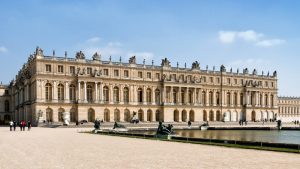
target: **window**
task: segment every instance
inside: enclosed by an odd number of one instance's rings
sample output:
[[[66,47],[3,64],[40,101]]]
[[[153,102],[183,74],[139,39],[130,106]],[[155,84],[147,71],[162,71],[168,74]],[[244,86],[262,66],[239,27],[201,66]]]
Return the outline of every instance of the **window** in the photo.
[[[70,66],[70,74],[75,74],[75,67],[74,66]]]
[[[129,71],[128,70],[124,70],[124,77],[127,77],[125,78],[129,77]]]
[[[265,87],[268,87],[268,83],[269,82],[265,81]]]
[[[151,72],[147,72],[147,78],[150,79],[151,79]]]
[[[92,68],[88,67],[87,70],[87,74],[92,74]]]
[[[156,73],[156,79],[160,79],[160,74],[158,73]]]
[[[58,90],[57,89],[58,94],[57,92],[58,96],[58,100],[60,101],[64,100],[64,85],[63,84],[59,84],[57,88]]]
[[[231,84],[231,82],[230,78],[227,78],[227,84]]]
[[[138,96],[138,102],[141,103],[143,102],[143,90],[140,88],[138,88],[138,94],[137,92]]]
[[[206,77],[205,76],[201,77],[203,78],[203,82],[206,82]]]
[[[149,105],[151,103],[152,99],[151,89],[149,87],[146,92],[146,101]]]
[[[129,103],[129,89],[126,87],[125,87],[123,92],[125,93],[123,95],[124,99],[124,103]]]
[[[142,72],[138,72],[138,77],[141,78],[142,78],[143,74],[142,76]]]
[[[119,70],[114,70],[114,76],[117,77],[119,76]]]
[[[64,72],[63,69],[63,65],[58,65],[58,71],[59,73],[63,73]]]
[[[213,83],[213,77],[210,77],[210,83]]]
[[[52,99],[52,85],[49,83],[48,82],[45,86],[45,97],[47,101],[53,100]]]
[[[237,84],[237,79],[234,79],[234,83]]]
[[[69,98],[72,102],[73,101],[76,99],[76,94],[75,93],[76,89],[75,91],[75,85],[71,84],[69,88]]]
[[[118,103],[119,101],[119,88],[118,87],[114,87],[113,92],[113,99],[114,103]]]
[[[231,100],[230,101],[231,97],[229,91],[227,94],[227,99],[226,97],[227,102],[227,106],[230,106]]]
[[[217,78],[217,83],[220,83],[220,78]]]
[[[271,87],[274,87],[274,82],[271,82]]]
[[[92,102],[92,98],[93,100],[92,95],[92,86],[91,85],[87,85],[87,90],[86,88],[87,92],[87,100],[88,102]]]
[[[213,104],[213,92],[209,92],[209,105],[212,106]]]
[[[155,91],[155,102],[156,104],[160,104],[160,91],[161,90],[157,89]]]
[[[109,88],[106,86],[104,86],[103,91],[103,96],[104,102],[108,102],[109,100]]]
[[[108,76],[108,69],[104,69],[103,72],[104,75],[107,76]]]
[[[9,93],[9,91],[7,90],[5,90],[5,95],[8,95]]]
[[[6,99],[4,104],[5,110],[5,112],[9,112],[9,101],[7,100]]]
[[[46,72],[51,72],[51,65],[47,64],[46,65]]]

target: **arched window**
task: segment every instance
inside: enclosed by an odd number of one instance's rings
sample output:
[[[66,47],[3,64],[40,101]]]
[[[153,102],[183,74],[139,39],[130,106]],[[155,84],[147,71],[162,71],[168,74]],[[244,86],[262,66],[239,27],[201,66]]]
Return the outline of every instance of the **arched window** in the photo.
[[[49,83],[48,82],[45,86],[45,98],[47,101],[51,101],[52,99],[52,85]]]
[[[269,95],[265,94],[265,106],[268,106],[268,96]]]
[[[240,93],[240,104],[242,107],[244,103],[243,98],[243,93]]]
[[[230,106],[231,101],[230,103],[231,96],[230,98],[230,92],[227,92],[227,98],[226,96],[227,100],[227,106]]]
[[[238,97],[237,93],[234,93],[234,105],[237,106],[238,102],[237,101]]]
[[[192,103],[192,91],[190,90],[188,90],[188,103]]]
[[[173,90],[173,101],[171,102],[176,103],[177,103],[177,91],[175,90]]]
[[[183,90],[181,90],[181,103],[184,104],[185,102],[185,91]]]
[[[124,96],[123,100],[124,98],[124,103],[129,103],[129,91],[128,87],[125,87],[123,91],[123,98]]]
[[[263,98],[261,93],[259,96],[260,97],[259,100],[259,105],[262,106],[262,100]]]
[[[113,92],[113,101],[114,103],[118,103],[119,101],[119,88],[118,87],[114,87]]]
[[[58,113],[58,120],[59,122],[63,122],[63,113],[66,111],[62,108],[59,108]]]
[[[143,90],[140,88],[138,88],[138,94],[137,92],[138,98],[138,103],[143,103]]]
[[[156,104],[160,104],[160,91],[161,90],[157,89],[155,91],[155,102]]]
[[[60,101],[64,100],[64,85],[63,84],[59,84],[57,88],[58,100]]]
[[[202,104],[205,105],[206,105],[206,92],[204,90],[202,93]]]
[[[93,98],[92,95],[92,86],[91,85],[87,85],[87,90],[86,88],[87,92],[87,100],[88,102],[92,102]]]
[[[149,104],[152,102],[151,95],[152,97],[151,90],[149,87],[146,92],[146,102]]]
[[[218,92],[216,92],[216,103],[219,107],[220,103],[220,93]]]
[[[109,100],[109,88],[106,86],[104,86],[103,89],[103,98],[104,102],[108,102]]]
[[[270,99],[271,101],[271,107],[275,106],[274,105],[274,96],[272,94]],[[296,109],[295,107],[295,111],[296,113]]]
[[[9,112],[9,101],[7,100],[6,99],[4,103],[5,111],[5,112]]]
[[[73,85],[72,83],[69,87],[69,98],[71,101],[75,101],[76,99],[76,92],[75,94],[76,91],[74,83]]]
[[[212,106],[213,104],[213,92],[210,91],[209,94],[209,105]]]

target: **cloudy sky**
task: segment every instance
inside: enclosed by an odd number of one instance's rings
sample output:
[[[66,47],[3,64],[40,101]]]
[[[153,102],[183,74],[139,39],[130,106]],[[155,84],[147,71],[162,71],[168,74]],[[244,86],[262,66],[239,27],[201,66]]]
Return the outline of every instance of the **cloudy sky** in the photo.
[[[14,1],[2,1],[0,7],[0,70],[1,74],[0,79],[3,83],[7,83],[14,78],[21,66],[34,51],[36,46],[43,48],[46,55],[51,55],[54,49],[57,56],[63,56],[66,50],[69,57],[74,57],[76,51],[83,50],[88,59],[96,51],[102,54],[102,60],[107,60],[111,54],[113,60],[118,61],[121,55],[123,61],[128,61],[129,56],[136,55],[141,64],[144,58],[149,65],[153,59],[155,64],[160,64],[162,58],[168,57],[174,67],[178,61],[180,66],[184,68],[184,62],[190,67],[193,61],[199,61],[202,69],[208,65],[209,69],[224,64],[228,70],[232,67],[234,71],[248,67],[249,70],[258,69],[259,73],[277,70],[279,83],[279,96],[300,96],[299,79],[300,27],[300,1],[239,0],[227,1],[214,0],[206,1],[145,0],[79,1],[73,0],[47,1],[29,0],[23,1],[18,0]]]

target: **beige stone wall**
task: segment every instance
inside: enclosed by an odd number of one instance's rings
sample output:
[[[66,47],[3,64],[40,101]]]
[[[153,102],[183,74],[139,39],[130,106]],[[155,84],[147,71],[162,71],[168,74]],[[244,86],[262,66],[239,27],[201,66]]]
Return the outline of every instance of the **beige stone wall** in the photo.
[[[300,98],[294,97],[279,97],[278,100],[278,111],[279,117],[282,121],[287,122],[291,122],[297,120],[299,120],[300,122]]]

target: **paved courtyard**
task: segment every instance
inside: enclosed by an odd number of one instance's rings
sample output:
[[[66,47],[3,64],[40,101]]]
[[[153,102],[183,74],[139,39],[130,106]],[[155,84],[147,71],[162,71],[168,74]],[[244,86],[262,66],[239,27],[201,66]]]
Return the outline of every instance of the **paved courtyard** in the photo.
[[[241,149],[211,146],[160,141],[97,135],[78,133],[77,130],[86,130],[88,129],[65,128],[59,128],[55,129],[47,128],[34,128],[30,131],[20,131],[18,127],[16,132],[10,132],[8,128],[0,127],[0,169],[67,169],[75,169],[80,168],[85,169],[92,168],[122,168],[126,169],[131,168],[152,168],[156,169],[161,168],[196,169],[207,168],[225,168],[240,169],[251,168],[255,169],[260,168],[269,169],[280,168],[291,169],[300,167],[300,155],[287,153]]]

